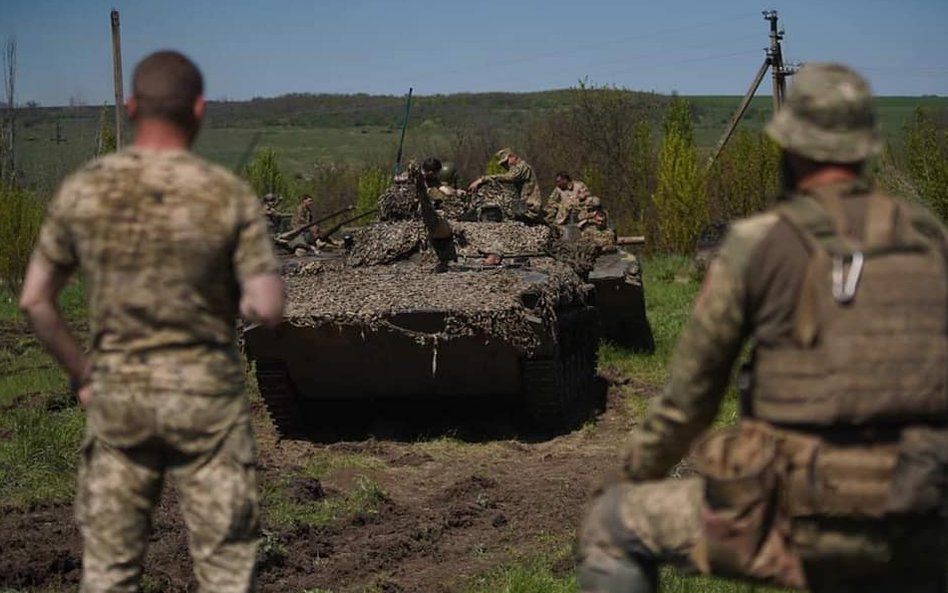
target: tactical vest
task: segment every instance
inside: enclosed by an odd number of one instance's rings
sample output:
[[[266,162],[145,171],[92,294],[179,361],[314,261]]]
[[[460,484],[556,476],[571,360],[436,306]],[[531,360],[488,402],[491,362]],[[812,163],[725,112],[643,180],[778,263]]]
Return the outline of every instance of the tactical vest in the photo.
[[[948,396],[946,374],[948,367],[948,274],[945,247],[940,238],[924,233],[924,225],[904,204],[875,193],[868,195],[863,240],[848,238],[841,196],[827,192],[795,197],[778,208],[779,216],[797,232],[809,252],[809,261],[794,313],[794,347],[756,347],[750,401],[754,417],[784,426],[891,425],[948,421]]]

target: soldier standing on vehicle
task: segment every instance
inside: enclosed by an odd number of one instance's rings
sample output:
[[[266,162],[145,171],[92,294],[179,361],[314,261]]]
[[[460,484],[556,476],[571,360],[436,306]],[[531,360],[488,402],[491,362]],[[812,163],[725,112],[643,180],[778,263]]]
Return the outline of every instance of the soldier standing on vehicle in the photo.
[[[786,192],[776,209],[734,224],[710,269],[678,346],[667,387],[632,438],[620,480],[597,495],[580,533],[580,589],[599,593],[656,591],[658,564],[668,562],[704,573],[741,577],[819,591],[944,591],[948,550],[945,511],[948,450],[948,389],[946,385],[948,309],[948,235],[937,219],[916,203],[894,199],[869,186],[864,175],[864,162],[882,147],[868,82],[845,66],[813,63],[801,68],[783,106],[765,129],[782,149]],[[740,424],[702,440],[692,452],[698,476],[679,480],[661,480],[715,418],[734,364],[748,338],[755,346],[743,380]]]
[[[298,204],[291,221],[291,227],[294,231],[311,224],[314,220],[312,209],[313,197],[308,194],[303,194],[298,199]],[[298,234],[294,239],[289,242],[289,246],[297,256],[301,256],[306,255],[313,250],[320,232],[319,226],[314,226]]]
[[[480,177],[472,182],[469,187],[470,192],[476,190],[479,186],[488,181],[495,181],[512,186],[519,199],[526,205],[528,217],[539,219],[543,217],[543,207],[539,187],[535,172],[531,166],[508,148],[502,148],[495,155],[499,165],[507,171],[501,174],[487,175]]]
[[[206,162],[189,151],[204,117],[203,78],[194,64],[179,52],[161,51],[148,56],[136,66],[127,112],[137,131],[133,147],[93,161],[66,179],[50,204],[27,274],[20,303],[39,339],[68,373],[71,387],[87,411],[87,433],[80,454],[75,514],[83,537],[82,592],[137,592],[152,514],[167,476],[173,478],[190,535],[189,546],[200,592],[245,592],[252,588],[258,536],[256,451],[235,332],[235,316],[273,327],[282,319],[282,285],[259,199],[230,171]],[[88,301],[92,354],[85,355],[70,334],[56,306],[57,295],[76,270],[81,270]]]
[[[555,186],[546,204],[546,210],[552,218],[551,223],[559,225],[579,222],[586,199],[590,196],[589,188],[581,181],[572,179],[568,172],[562,170],[555,175]]]

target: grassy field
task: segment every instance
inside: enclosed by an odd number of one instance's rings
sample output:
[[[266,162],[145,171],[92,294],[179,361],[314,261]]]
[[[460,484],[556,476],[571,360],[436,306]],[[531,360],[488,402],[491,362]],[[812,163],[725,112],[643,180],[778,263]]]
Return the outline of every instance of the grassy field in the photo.
[[[305,108],[295,112],[295,118],[251,120],[234,116],[231,121],[223,113],[211,118],[196,145],[196,152],[229,168],[236,165],[256,134],[260,134],[257,147],[274,147],[284,171],[291,176],[308,174],[314,163],[344,163],[356,165],[394,162],[398,136],[399,117],[393,114],[386,123],[364,124],[356,116],[361,108],[370,116],[374,111],[373,100],[387,101],[391,98],[368,97],[362,106],[321,117],[311,117]],[[494,127],[502,137],[519,134],[532,118],[569,107],[570,93],[561,92],[552,94],[496,95],[493,108],[487,96],[461,95],[416,98],[404,149],[405,159],[424,156],[448,145],[469,117],[466,108]],[[28,182],[46,193],[52,190],[63,176],[93,155],[99,118],[99,108],[61,109],[39,110],[33,117],[24,116],[19,135],[19,163]],[[696,111],[695,136],[699,149],[708,150],[715,145],[740,101],[740,96],[688,96]],[[887,134],[896,134],[916,107],[948,108],[948,97],[879,97],[877,103],[881,124]],[[772,105],[771,97],[755,97],[740,126],[758,130],[770,116]],[[518,101],[516,109],[509,104]]]

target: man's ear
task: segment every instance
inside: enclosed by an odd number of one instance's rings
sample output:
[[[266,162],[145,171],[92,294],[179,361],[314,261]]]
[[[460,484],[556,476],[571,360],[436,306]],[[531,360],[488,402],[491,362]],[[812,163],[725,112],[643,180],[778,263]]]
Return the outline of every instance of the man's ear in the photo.
[[[199,123],[202,122],[205,114],[206,104],[205,100],[202,94],[195,98],[193,109],[193,113],[195,121]]]
[[[126,115],[130,121],[134,121],[139,113],[137,113],[138,109],[137,102],[134,96],[130,96],[126,101],[125,106]]]

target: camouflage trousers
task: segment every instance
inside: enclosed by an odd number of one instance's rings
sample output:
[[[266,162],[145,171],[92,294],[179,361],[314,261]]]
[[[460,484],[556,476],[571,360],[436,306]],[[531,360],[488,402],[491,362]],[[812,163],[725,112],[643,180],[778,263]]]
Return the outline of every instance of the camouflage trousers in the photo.
[[[579,587],[585,593],[652,593],[658,589],[658,565],[668,563],[687,573],[746,577],[720,568],[709,549],[722,548],[708,533],[704,478],[635,483],[623,483],[610,487],[593,501],[579,533]],[[797,562],[805,576],[804,586],[815,592],[885,592],[898,591],[940,593],[946,591],[946,563],[948,552],[946,524],[941,517],[917,516],[878,520],[819,517],[793,520],[782,553],[763,560],[776,563]]]
[[[155,438],[133,448],[117,448],[96,437],[87,438],[81,454],[76,503],[76,515],[83,539],[83,568],[81,593],[113,593],[138,591],[152,514],[160,496],[165,478],[171,477],[177,489],[180,507],[189,531],[189,546],[199,590],[204,593],[245,592],[254,589],[254,570],[259,531],[254,439],[248,416],[244,415],[230,427],[213,448],[205,452],[186,454]]]

